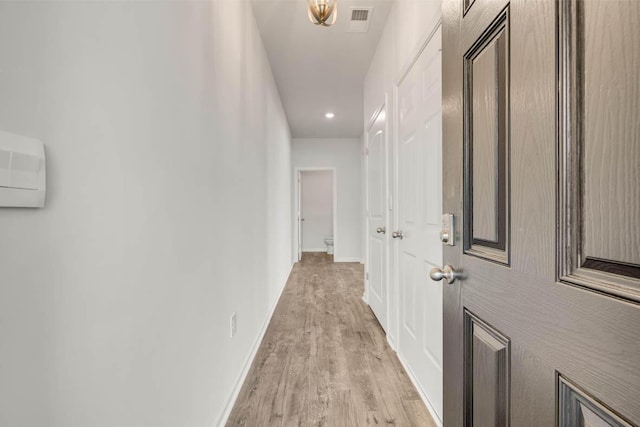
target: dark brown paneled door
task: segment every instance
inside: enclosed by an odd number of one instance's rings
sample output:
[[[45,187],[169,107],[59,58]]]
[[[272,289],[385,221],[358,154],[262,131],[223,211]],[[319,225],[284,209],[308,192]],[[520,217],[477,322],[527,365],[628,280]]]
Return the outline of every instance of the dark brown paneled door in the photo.
[[[444,0],[443,13],[443,210],[456,215],[458,228],[454,246],[444,246],[444,261],[462,275],[451,284],[432,282],[427,286],[444,286],[444,424],[448,426],[623,426],[640,424],[640,1]]]

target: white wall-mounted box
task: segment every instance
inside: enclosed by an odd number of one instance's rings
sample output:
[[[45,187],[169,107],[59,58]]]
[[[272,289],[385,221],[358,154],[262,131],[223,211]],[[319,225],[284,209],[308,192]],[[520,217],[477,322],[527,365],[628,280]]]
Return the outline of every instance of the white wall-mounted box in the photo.
[[[43,143],[38,140],[6,132],[0,130],[0,207],[44,207],[46,188],[46,173],[44,148]]]

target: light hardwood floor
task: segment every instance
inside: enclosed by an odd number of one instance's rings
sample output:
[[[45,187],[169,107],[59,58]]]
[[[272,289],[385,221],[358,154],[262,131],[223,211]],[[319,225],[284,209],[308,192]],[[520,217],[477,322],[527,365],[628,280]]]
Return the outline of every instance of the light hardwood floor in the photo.
[[[362,300],[363,288],[363,267],[356,263],[332,263],[330,257],[322,253],[305,253],[302,262],[295,265],[249,373],[229,418],[226,426],[320,426],[353,427],[374,425],[421,426],[436,426],[394,353],[388,345],[383,331],[370,309]]]

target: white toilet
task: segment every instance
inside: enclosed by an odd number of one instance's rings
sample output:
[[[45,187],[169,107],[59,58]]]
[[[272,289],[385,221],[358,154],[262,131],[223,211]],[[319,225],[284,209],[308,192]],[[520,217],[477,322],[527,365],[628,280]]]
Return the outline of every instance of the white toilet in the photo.
[[[330,237],[326,237],[324,240],[325,245],[326,243],[327,249],[327,254],[329,255],[333,255],[334,251],[334,240],[332,236]]]

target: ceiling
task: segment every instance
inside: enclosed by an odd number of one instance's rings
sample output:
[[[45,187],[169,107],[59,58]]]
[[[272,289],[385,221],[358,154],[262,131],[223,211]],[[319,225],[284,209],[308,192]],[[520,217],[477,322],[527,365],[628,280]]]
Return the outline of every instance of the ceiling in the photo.
[[[293,138],[314,137],[318,138],[349,137],[360,137],[363,130],[363,82],[392,4],[392,0],[338,0],[338,15],[336,23],[331,27],[322,27],[311,24],[307,17],[306,0],[252,0],[254,13],[269,59],[291,129]],[[369,30],[365,33],[348,33],[351,15],[351,7],[372,7]],[[332,120],[325,117],[326,112],[333,112],[335,116]]]

